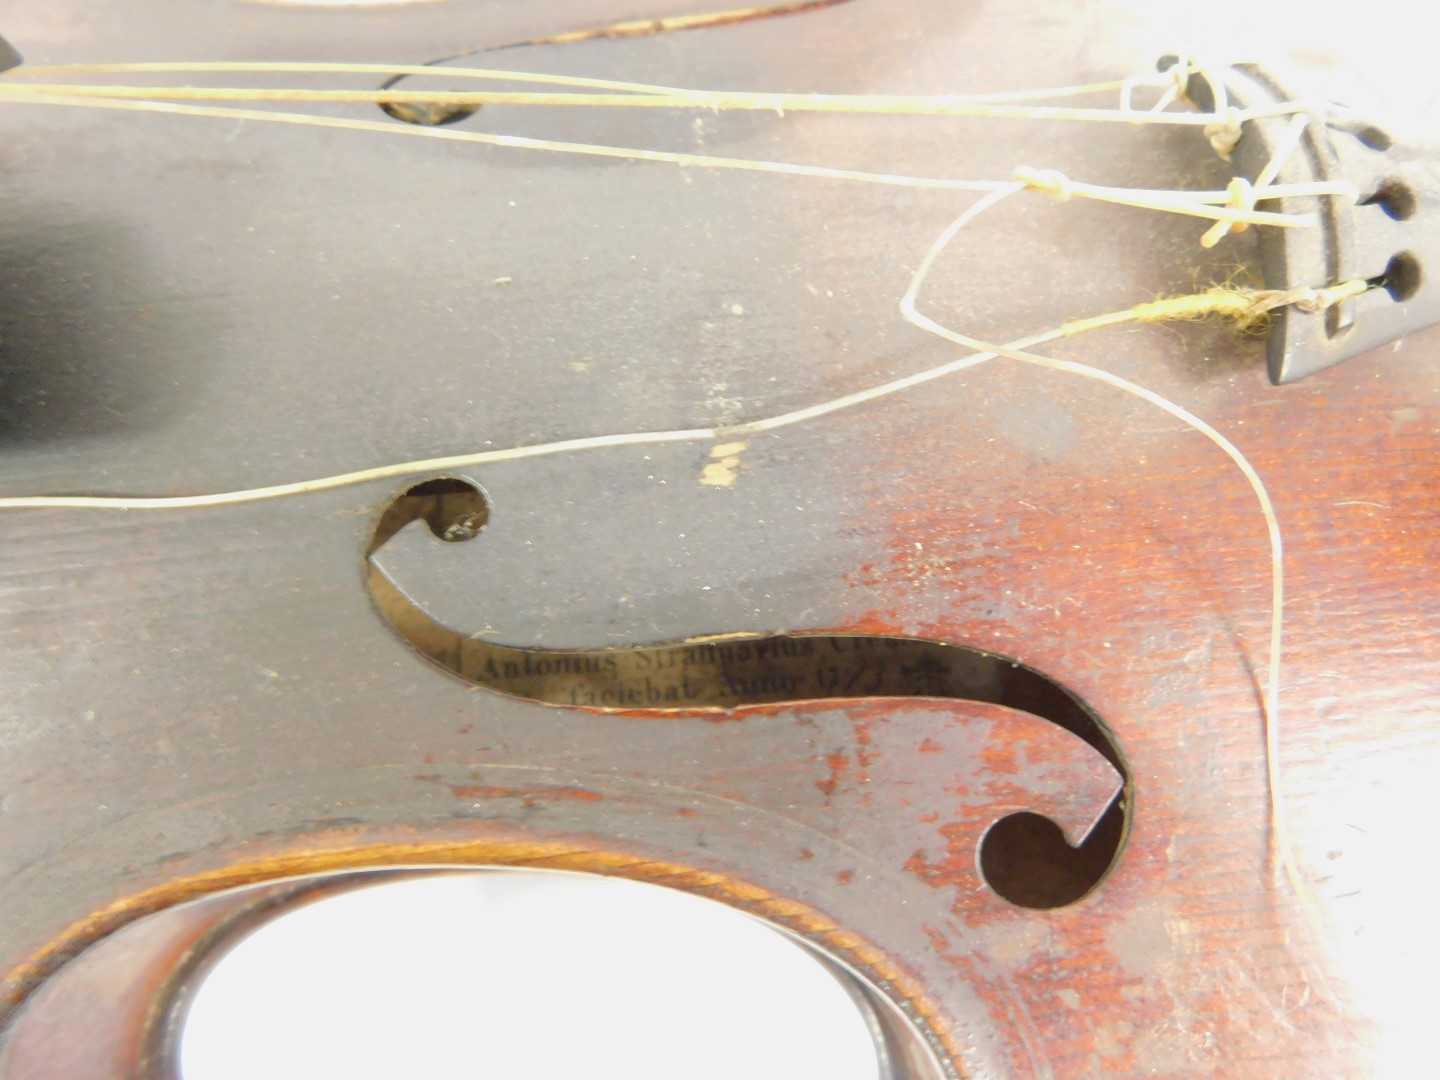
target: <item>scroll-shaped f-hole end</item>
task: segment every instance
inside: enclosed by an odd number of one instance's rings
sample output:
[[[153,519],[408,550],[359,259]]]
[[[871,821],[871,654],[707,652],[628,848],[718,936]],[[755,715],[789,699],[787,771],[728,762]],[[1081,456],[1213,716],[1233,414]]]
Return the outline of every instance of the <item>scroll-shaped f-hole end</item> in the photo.
[[[1113,868],[1126,831],[1125,794],[1121,795],[1109,808],[1077,847],[1068,843],[1059,825],[1049,818],[1030,812],[1015,813],[999,820],[983,835],[978,855],[981,875],[992,891],[1016,906],[1044,910],[1068,906],[1093,891]]]
[[[472,539],[482,531],[489,518],[489,503],[482,491],[472,482],[458,478],[442,477],[415,484],[396,497],[383,513],[374,530],[367,552],[367,556],[380,548],[404,527],[417,520],[424,520],[434,536],[446,542],[461,542]]]

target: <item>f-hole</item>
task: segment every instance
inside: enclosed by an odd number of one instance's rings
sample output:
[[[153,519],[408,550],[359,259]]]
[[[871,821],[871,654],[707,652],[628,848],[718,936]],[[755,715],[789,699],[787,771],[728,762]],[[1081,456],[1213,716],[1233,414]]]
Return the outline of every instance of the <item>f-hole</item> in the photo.
[[[368,558],[405,526],[422,519],[433,535],[448,542],[474,541],[490,516],[488,502],[477,486],[459,478],[439,478],[409,487],[382,512],[366,551],[369,587],[380,613],[403,638],[436,665],[466,681],[506,695],[541,704],[590,710],[690,714],[796,701],[890,697],[948,698],[998,704],[1044,718],[1084,740],[1108,761],[1126,782],[1120,795],[1078,847],[1069,846],[1056,823],[1033,813],[1015,813],[997,821],[986,833],[977,854],[981,874],[994,891],[1017,906],[1047,910],[1073,903],[1097,886],[1113,866],[1129,829],[1129,768],[1112,734],[1096,713],[1073,692],[1041,672],[1009,658],[960,645],[924,639],[852,634],[782,634],[723,640],[577,650],[522,648],[472,638],[463,628],[444,627],[415,605]],[[676,686],[657,685],[655,672],[685,670],[684,696]],[[797,693],[797,686],[813,687],[817,649],[828,657],[818,691]],[[646,685],[650,698],[634,698],[634,685]]]

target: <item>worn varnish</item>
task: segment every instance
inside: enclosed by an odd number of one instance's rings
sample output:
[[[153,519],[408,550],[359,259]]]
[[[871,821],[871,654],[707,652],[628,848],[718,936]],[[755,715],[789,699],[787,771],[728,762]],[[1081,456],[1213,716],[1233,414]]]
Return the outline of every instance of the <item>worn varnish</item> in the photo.
[[[982,880],[975,853],[987,827],[1017,810],[1049,816],[1075,841],[1111,803],[1116,771],[1069,732],[1000,706],[929,699],[772,704],[736,713],[558,708],[467,686],[414,653],[373,609],[363,555],[396,488],[381,485],[268,504],[185,513],[42,512],[0,516],[0,957],[7,1024],[66,959],[138,917],[221,888],[357,867],[521,863],[626,875],[706,894],[772,919],[850,962],[907,1011],[958,1076],[1363,1076],[1408,1014],[1355,964],[1357,939],[1394,948],[1408,879],[1351,870],[1427,838],[1440,643],[1440,335],[1425,334],[1280,390],[1265,383],[1261,344],[1203,324],[1090,335],[1058,348],[1170,395],[1235,438],[1270,486],[1286,536],[1289,574],[1281,762],[1299,863],[1321,920],[1313,925],[1272,865],[1258,688],[1270,596],[1263,525],[1244,481],[1201,437],[1108,389],[997,362],[926,389],[750,441],[717,485],[707,445],[613,450],[476,469],[501,546],[461,545],[495,561],[488,591],[430,598],[483,640],[516,647],[606,648],[737,632],[892,635],[948,642],[1017,658],[1076,693],[1112,730],[1132,782],[1130,835],[1113,873],[1080,902],[1042,911],[1007,904]],[[409,139],[16,107],[0,109],[0,490],[165,494],[249,486],[398,460],[588,434],[712,424],[776,413],[943,362],[952,351],[900,321],[895,306],[915,263],[966,198],[805,180],[577,160]],[[854,0],[795,15],[699,30],[506,51],[516,66],[664,83],[786,90],[976,92],[1114,78],[1149,62],[1102,28],[1117,9]],[[1221,188],[1226,174],[1196,133],[983,122],[486,109],[466,122],[497,131],[939,175],[1004,178],[1021,162],[1115,185]],[[35,63],[190,58],[415,61],[617,21],[707,11],[706,3],[455,3],[336,12],[244,4],[201,19],[158,0],[107,9],[63,0],[12,14],[2,31]],[[1201,253],[1193,221],[1014,199],[965,234],[928,284],[922,307],[958,327],[1000,340],[1233,273],[1252,237]]]

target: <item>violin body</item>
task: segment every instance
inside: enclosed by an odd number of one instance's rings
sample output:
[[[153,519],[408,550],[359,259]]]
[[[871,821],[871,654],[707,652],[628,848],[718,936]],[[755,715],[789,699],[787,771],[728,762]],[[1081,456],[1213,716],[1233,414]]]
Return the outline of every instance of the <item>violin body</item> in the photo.
[[[377,521],[421,475],[292,498],[192,511],[17,510],[0,516],[0,1014],[15,1032],[48,983],[109,935],[183,902],[323,872],[439,865],[547,866],[629,876],[709,895],[775,922],[856,971],[888,1001],[940,1076],[1343,1076],[1373,1069],[1408,1017],[1367,962],[1402,941],[1380,912],[1407,912],[1413,879],[1374,869],[1422,834],[1439,702],[1440,335],[1426,332],[1283,388],[1266,382],[1262,341],[1200,323],[1092,333],[1054,346],[1176,400],[1232,437],[1268,484],[1286,538],[1287,591],[1279,770],[1306,907],[1281,872],[1271,832],[1261,691],[1271,595],[1264,524],[1244,477],[1195,431],[1108,387],[999,360],[917,389],[743,441],[623,446],[446,472],[484,498],[485,527],[449,544],[415,520],[378,544]],[[719,426],[817,403],[945,362],[957,349],[902,322],[896,305],[919,259],[972,196],[240,122],[12,105],[0,111],[0,493],[178,494],[238,489],[399,461],[593,435]],[[1145,63],[1083,13],[1026,5],[852,2],[726,25],[514,49],[464,62],[686,86],[847,92],[972,93],[1112,79]],[[924,175],[1005,178],[1021,163],[1116,186],[1222,189],[1229,174],[1196,131],[956,119],[485,106],[465,126],[551,138]],[[413,63],[625,20],[702,12],[706,4],[456,3],[332,11],[246,3],[212,16],[159,0],[99,11],[69,0],[13,15],[3,30],[32,63],[201,58]],[[1202,252],[1194,220],[1022,195],[963,231],[925,286],[921,308],[960,331],[1000,341],[1231,275],[1253,255],[1253,232]],[[1081,888],[1029,907],[999,895],[978,855],[992,826],[1018,813],[1040,815],[1077,846],[1103,824],[1110,845]],[[1040,697],[1091,720],[1057,722]]]

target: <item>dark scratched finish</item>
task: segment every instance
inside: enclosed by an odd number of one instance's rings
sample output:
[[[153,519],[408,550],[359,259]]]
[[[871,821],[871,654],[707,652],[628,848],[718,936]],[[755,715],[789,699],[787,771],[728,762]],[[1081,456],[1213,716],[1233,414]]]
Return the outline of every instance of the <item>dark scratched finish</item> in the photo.
[[[1049,913],[1010,907],[983,885],[974,858],[983,831],[1004,814],[1032,809],[1077,834],[1109,803],[1114,772],[1067,732],[994,706],[923,700],[771,706],[735,715],[647,716],[545,707],[473,689],[422,661],[375,613],[363,558],[377,515],[402,485],[378,484],[302,499],[194,513],[17,512],[0,517],[0,950],[6,1017],[72,954],[135,917],[220,888],[326,870],[422,863],[546,865],[626,875],[712,895],[781,923],[862,972],[905,1010],[957,1072],[974,1077],[1363,1075],[1379,1010],[1345,950],[1394,947],[1404,879],[1352,880],[1393,836],[1428,844],[1436,747],[1440,485],[1440,340],[1432,332],[1278,390],[1265,384],[1263,347],[1205,325],[1092,335],[1062,348],[1170,395],[1235,437],[1271,487],[1290,551],[1282,763],[1300,863],[1333,940],[1320,943],[1269,865],[1262,727],[1256,686],[1269,614],[1264,530],[1247,485],[1204,439],[1107,388],[996,363],[923,390],[786,430],[741,450],[733,487],[700,486],[709,450],[616,449],[475,471],[525,559],[494,569],[494,610],[522,645],[612,609],[619,633],[721,635],[744,603],[782,630],[922,637],[1011,655],[1074,691],[1111,726],[1134,775],[1134,826],[1117,871],[1089,898]],[[570,158],[332,131],[10,106],[0,112],[0,491],[158,493],[224,490],[445,453],[593,434],[714,424],[778,413],[952,359],[953,350],[900,321],[895,304],[926,247],[968,200],[945,194]],[[679,34],[506,52],[517,65],[681,85],[905,92],[984,91],[1112,77],[1150,64],[1098,32],[1110,9],[856,0],[802,15]],[[1220,188],[1227,176],[1196,133],[851,117],[493,110],[466,121],[492,130],[938,175],[1005,177],[1021,162],[1102,183]],[[3,30],[32,63],[156,59],[312,59],[424,62],[476,44],[477,27],[499,43],[709,5],[469,2],[356,10],[59,0],[12,13]],[[943,321],[1004,339],[1191,286],[1251,256],[1247,234],[1204,256],[1193,221],[1017,197],[965,233],[938,267],[921,305]]]

